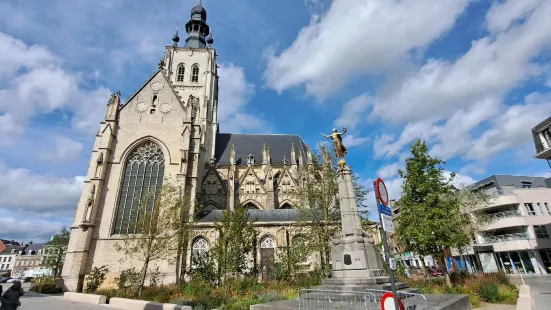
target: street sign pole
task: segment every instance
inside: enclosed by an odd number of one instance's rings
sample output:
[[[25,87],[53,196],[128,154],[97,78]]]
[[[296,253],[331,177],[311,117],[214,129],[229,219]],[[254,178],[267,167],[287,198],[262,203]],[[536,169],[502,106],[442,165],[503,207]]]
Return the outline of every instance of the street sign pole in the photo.
[[[394,273],[390,266],[390,253],[385,230],[381,227],[380,229],[382,237],[385,256],[385,260],[387,264],[391,283],[391,288],[394,299],[395,310],[400,310],[399,305],[395,282]],[[375,182],[373,182],[376,197],[377,207],[379,215],[379,219],[382,226],[383,220],[380,205],[381,205],[381,201],[379,198],[377,187],[379,185]]]

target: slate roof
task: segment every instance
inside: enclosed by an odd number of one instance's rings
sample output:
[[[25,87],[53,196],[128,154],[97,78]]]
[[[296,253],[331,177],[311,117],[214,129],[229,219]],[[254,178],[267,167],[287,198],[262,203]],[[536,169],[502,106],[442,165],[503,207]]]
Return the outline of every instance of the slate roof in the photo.
[[[235,146],[235,155],[236,165],[241,166],[247,165],[247,155],[252,154],[255,159],[255,165],[262,165],[262,153],[263,143],[270,149],[271,165],[282,165],[284,155],[289,165],[291,162],[291,145],[294,144],[297,162],[299,157],[299,150],[302,152],[303,162],[306,163],[306,155],[307,147],[299,135],[273,134],[244,134],[218,133],[216,138],[215,155],[216,163],[220,165],[230,165],[229,161],[232,142]]]
[[[248,219],[257,222],[294,222],[298,220],[299,214],[297,209],[284,209],[268,210],[264,210],[248,209]],[[215,210],[208,213],[208,214],[197,221],[199,223],[205,223],[216,222],[220,221],[223,217],[223,210]],[[312,213],[305,213],[303,219],[308,220],[312,219]],[[335,220],[340,219],[340,213],[336,211],[333,215]]]
[[[6,247],[6,249],[4,251],[0,252],[0,255],[13,254],[17,254],[24,249],[24,246],[15,245],[11,244],[7,244]],[[14,253],[12,253],[12,250],[16,250],[16,252]]]
[[[25,254],[27,254],[33,251],[35,252],[34,255],[38,255],[38,251],[43,249],[46,244],[47,243],[35,243],[28,245],[24,250]]]

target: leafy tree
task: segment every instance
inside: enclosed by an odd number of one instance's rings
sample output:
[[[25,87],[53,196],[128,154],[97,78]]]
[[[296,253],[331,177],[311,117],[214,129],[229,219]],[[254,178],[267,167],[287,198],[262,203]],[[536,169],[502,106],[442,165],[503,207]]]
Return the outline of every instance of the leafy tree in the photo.
[[[225,210],[220,221],[215,223],[215,228],[218,233],[218,241],[212,252],[213,257],[216,261],[218,277],[218,282],[224,284],[229,291],[232,279],[239,275],[248,271],[247,258],[253,250],[256,233],[253,223],[248,217],[248,213],[246,208],[239,206],[233,211],[229,210]]]
[[[399,240],[412,251],[422,256],[429,255],[441,256],[441,252],[444,248],[456,246],[457,242],[456,238],[460,229],[456,216],[459,212],[459,207],[456,199],[451,199],[457,190],[451,183],[456,174],[451,173],[450,177],[446,177],[442,160],[430,156],[425,142],[418,140],[410,146],[412,157],[406,159],[406,165],[405,170],[398,170],[399,174],[403,179],[403,194],[400,201],[400,213],[396,219],[397,223],[396,233]]]
[[[286,247],[279,249],[278,254],[279,261],[276,264],[277,279],[281,281],[292,282],[296,280],[297,276],[299,276],[301,272],[305,270],[303,263],[307,261],[312,252],[310,246],[307,244],[308,240],[302,235],[296,235],[291,239],[291,244]]]
[[[320,257],[320,263],[322,271],[328,272],[330,267],[329,261],[330,259],[329,255],[331,246],[331,240],[336,230],[340,224],[340,209],[338,197],[337,168],[336,159],[331,152],[327,149],[326,144],[321,144],[318,151],[313,154],[313,167],[301,172],[310,175],[310,180],[303,186],[299,186],[294,193],[294,198],[296,202],[295,207],[298,211],[297,225],[309,228],[302,233],[306,239],[306,243],[311,251],[319,253]],[[360,214],[365,218],[368,214],[365,202],[369,191],[359,182],[359,178],[352,173],[352,178]]]
[[[479,232],[483,226],[488,224],[491,220],[482,210],[483,207],[489,204],[492,196],[483,191],[473,191],[468,188],[455,192],[455,200],[459,206],[457,215],[458,225],[460,229],[455,237],[455,243],[454,248],[457,248],[461,256],[461,260],[464,261],[463,254],[470,245],[475,234]],[[462,268],[466,268],[465,263]]]
[[[172,258],[176,251],[178,231],[175,227],[175,222],[179,222],[180,216],[181,199],[178,189],[169,183],[164,185],[159,193],[146,193],[140,203],[138,217],[135,225],[139,234],[124,235],[122,240],[114,245],[115,249],[123,254],[125,259],[133,259],[142,262],[141,277],[137,296],[141,296],[146,276],[149,270],[150,263],[159,260]]]
[[[199,255],[195,255],[191,256],[193,268],[188,272],[192,280],[198,280],[202,282],[208,283],[211,285],[217,285],[218,278],[215,260],[209,252],[206,252]]]
[[[56,277],[60,276],[63,267],[65,256],[66,251],[69,241],[70,233],[64,225],[61,230],[56,234],[52,238],[45,247],[45,252],[42,259],[42,266],[50,268],[53,270],[53,276]]]
[[[99,267],[93,267],[88,277],[86,285],[85,292],[90,293],[94,293],[101,285],[104,281],[109,270],[107,266],[103,265]]]

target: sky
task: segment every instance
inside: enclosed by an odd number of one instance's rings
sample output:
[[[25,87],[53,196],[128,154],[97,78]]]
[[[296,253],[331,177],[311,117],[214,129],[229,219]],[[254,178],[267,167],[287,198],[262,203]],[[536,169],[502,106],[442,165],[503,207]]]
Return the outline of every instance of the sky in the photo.
[[[221,132],[298,134],[314,148],[332,128],[348,128],[343,141],[350,151],[346,159],[368,188],[376,177],[384,178],[392,200],[400,197],[402,181],[397,174],[409,152],[409,145],[419,138],[427,142],[431,154],[446,161],[445,170],[457,173],[457,184],[467,185],[492,174],[549,176],[549,168],[544,161],[535,159],[531,128],[551,115],[551,1],[540,0],[506,1],[474,0],[289,0],[269,1],[247,0],[203,0],[217,51],[220,69],[219,119]],[[110,95],[118,89],[126,99],[154,72],[178,24],[186,24],[195,0],[148,1],[144,0],[31,0],[27,1],[3,0],[0,7],[0,237],[25,242],[47,240],[64,225],[70,225],[82,190],[95,135]]]

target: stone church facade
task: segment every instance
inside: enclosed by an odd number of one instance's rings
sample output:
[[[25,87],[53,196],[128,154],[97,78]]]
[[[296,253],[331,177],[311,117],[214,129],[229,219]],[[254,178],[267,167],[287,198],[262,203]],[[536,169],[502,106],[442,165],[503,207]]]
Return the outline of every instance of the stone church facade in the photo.
[[[293,227],[297,214],[293,207],[293,191],[308,180],[307,172],[313,165],[311,152],[298,135],[277,135],[220,133],[217,119],[218,101],[218,82],[216,52],[211,46],[212,42],[205,9],[199,5],[192,8],[190,21],[186,25],[187,38],[184,45],[179,47],[178,31],[173,38],[174,45],[168,46],[158,69],[125,103],[121,103],[121,94],[117,92],[110,98],[94,144],[83,192],[77,206],[62,275],[64,288],[71,291],[81,290],[85,276],[94,268],[107,264],[111,279],[133,264],[139,269],[138,262],[121,262],[121,256],[113,246],[127,234],[134,233],[131,223],[138,218],[138,201],[145,191],[159,192],[164,181],[168,178],[176,181],[190,198],[192,212],[199,215],[188,247],[187,266],[192,253],[208,251],[216,242],[217,236],[213,223],[221,218],[223,210],[232,210],[240,206],[248,208],[250,217],[256,220],[255,225],[258,231],[258,248],[252,258],[255,264],[273,260],[278,248],[289,244],[295,234]],[[168,261],[155,262],[164,276],[164,283],[175,282],[175,266]]]

